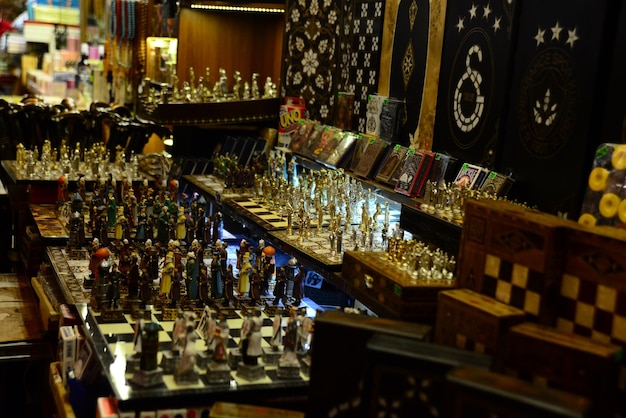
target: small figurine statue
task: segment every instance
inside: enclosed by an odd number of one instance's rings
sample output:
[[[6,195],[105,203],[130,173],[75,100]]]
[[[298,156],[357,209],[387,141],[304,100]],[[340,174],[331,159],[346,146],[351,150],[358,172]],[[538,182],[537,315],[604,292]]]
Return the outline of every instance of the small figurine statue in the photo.
[[[193,325],[186,324],[185,339],[184,346],[179,363],[174,376],[177,383],[194,383],[198,381],[199,377],[198,373],[196,370],[196,341],[197,337],[194,331]]]
[[[251,95],[252,99],[259,99],[260,97],[260,92],[258,84],[259,73],[254,73],[252,74],[251,91]]]
[[[242,350],[243,364],[250,366],[258,366],[258,359],[262,354],[262,336],[261,332],[262,324],[261,313],[259,310],[255,310],[254,314],[250,315],[247,320],[247,326],[245,330],[245,346]],[[242,327],[242,333],[244,333],[244,329]]]
[[[279,269],[276,276],[276,281],[273,293],[274,297],[273,305],[278,305],[281,300],[285,306],[287,299],[286,295],[287,275],[286,266],[282,265]]]
[[[304,266],[300,263],[298,266],[298,271],[293,281],[293,291],[292,296],[295,300],[294,302],[294,306],[299,306],[301,302],[304,297],[304,281],[306,277],[307,272]]]
[[[279,368],[298,368],[299,370],[300,364],[297,356],[298,346],[297,348],[298,340],[298,332],[299,324],[297,312],[297,307],[290,307],[289,312],[289,316],[287,323],[284,340],[284,350],[283,354],[279,360]]]
[[[202,264],[200,268],[199,275],[199,296],[201,304],[205,306],[210,303],[210,279],[208,274],[208,270],[206,265]]]
[[[198,299],[198,283],[199,271],[196,259],[196,255],[194,251],[190,251],[187,253],[186,270],[186,280],[187,298],[192,301]]]
[[[224,306],[228,307],[230,305],[230,301],[233,300],[234,296],[233,292],[234,290],[234,277],[232,264],[229,264],[227,268],[226,274],[224,276],[224,291],[223,295],[224,299]]]
[[[241,266],[238,277],[239,277],[238,290],[240,297],[242,297],[247,293],[249,293],[250,289],[250,276],[252,273],[252,266],[249,260],[250,256],[249,253],[245,253],[243,257],[242,265]]]
[[[212,298],[217,299],[222,298],[222,278],[221,269],[220,256],[219,251],[215,251],[212,258],[210,267],[211,275],[211,294]]]
[[[205,306],[202,316],[198,324],[197,329],[200,334],[204,340],[207,352],[213,352],[215,345],[215,333],[217,326],[217,322],[212,316],[210,308],[207,306]]]
[[[173,260],[173,254],[168,253],[168,255],[166,255],[165,264],[162,270],[161,275],[159,291],[160,297],[164,299],[168,297],[170,293],[172,285],[172,280],[174,273],[175,268]]]
[[[172,333],[172,353],[176,355],[180,355],[186,344],[187,324],[187,319],[186,319],[183,311],[179,310],[177,317],[174,322]]]

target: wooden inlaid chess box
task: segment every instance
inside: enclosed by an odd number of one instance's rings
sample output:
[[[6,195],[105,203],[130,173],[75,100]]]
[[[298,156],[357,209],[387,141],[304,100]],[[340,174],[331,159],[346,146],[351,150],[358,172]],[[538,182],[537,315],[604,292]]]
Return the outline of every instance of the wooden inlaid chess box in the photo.
[[[511,327],[526,320],[526,315],[524,311],[468,289],[455,289],[439,292],[437,318],[435,328],[435,343],[492,355],[504,348],[506,334]]]
[[[461,236],[461,241],[457,271],[459,287],[468,288],[523,310],[535,320],[550,324],[554,322],[556,296],[558,295],[563,267],[568,228],[573,223],[562,219],[508,202],[467,200],[465,207],[465,218]]]
[[[410,273],[388,260],[385,252],[372,252],[346,251],[343,256],[342,277],[350,286],[358,291],[364,298],[363,302],[367,304],[367,299],[384,306],[392,313],[394,318],[402,319],[408,321],[424,321],[433,322],[436,316],[436,308],[438,293],[442,290],[447,290],[455,287],[455,280],[425,280],[416,278]]]

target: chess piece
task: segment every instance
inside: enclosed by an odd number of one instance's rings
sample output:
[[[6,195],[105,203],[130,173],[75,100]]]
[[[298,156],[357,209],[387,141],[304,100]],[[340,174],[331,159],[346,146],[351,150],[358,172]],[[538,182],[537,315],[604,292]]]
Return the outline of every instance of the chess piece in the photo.
[[[118,303],[120,296],[120,292],[119,288],[121,279],[121,274],[118,269],[117,265],[115,263],[111,263],[111,269],[108,273],[106,277],[108,286],[107,289],[107,300],[109,307],[109,309],[113,310],[118,309]]]
[[[292,297],[295,299],[294,304],[295,306],[299,306],[301,302],[304,297],[304,281],[306,277],[307,272],[304,266],[300,263],[298,266],[298,271],[294,278],[293,283],[293,288]]]
[[[279,313],[274,316],[273,324],[272,326],[273,330],[272,335],[269,342],[271,349],[275,352],[279,351],[282,343],[282,315]]]
[[[224,276],[224,306],[229,306],[232,299],[233,301],[234,296],[233,292],[234,288],[234,280],[233,269],[232,264],[229,264],[227,268],[226,274]]]
[[[117,215],[115,221],[114,238],[118,241],[125,239],[127,240],[130,239],[130,229],[128,219],[125,215],[123,206],[117,207]]]
[[[140,271],[138,263],[138,257],[137,253],[133,252],[129,256],[129,263],[130,263],[127,275],[128,289],[128,300],[138,299],[139,297]]]
[[[154,386],[162,383],[163,370],[158,367],[157,358],[159,347],[159,338],[158,338],[160,327],[157,323],[149,322],[143,328],[141,336],[141,354],[139,370],[136,370],[133,376],[132,381],[137,384],[144,387]]]
[[[282,265],[278,271],[276,277],[276,281],[273,293],[274,297],[273,304],[278,305],[281,300],[285,306],[287,299],[286,295],[287,283],[287,273],[286,266]]]
[[[183,311],[179,310],[176,318],[174,322],[172,333],[172,346],[171,350],[174,355],[180,355],[185,346],[186,342],[187,326],[187,319],[186,319]]]
[[[184,347],[174,376],[176,382],[180,384],[190,384],[198,382],[199,378],[199,375],[196,369],[196,340],[197,338],[192,325],[186,324]]]
[[[217,322],[212,316],[210,308],[207,306],[205,306],[202,316],[198,324],[197,329],[200,334],[204,340],[206,348],[206,352],[211,353],[214,351],[215,345],[214,336],[215,338],[215,331],[217,327]]]
[[[252,266],[252,271],[250,275],[250,290],[249,292],[251,300],[251,305],[256,305],[260,302],[261,296],[261,284],[262,280],[261,276],[256,268]]]
[[[180,206],[178,209],[178,214],[176,224],[176,239],[180,241],[186,240],[187,232],[187,217],[185,214],[184,207]]]
[[[247,293],[249,293],[250,289],[250,276],[252,273],[252,266],[249,260],[250,254],[245,252],[239,273],[238,277],[239,279],[238,288],[238,292],[241,298]]]
[[[268,295],[269,288],[269,284],[275,272],[275,261],[274,257],[276,251],[274,247],[270,246],[265,246],[262,252],[261,268],[260,272],[262,281],[261,284],[261,295],[266,296]]]
[[[295,378],[299,376],[300,370],[300,363],[298,359],[297,352],[299,319],[297,313],[297,308],[291,307],[289,311],[289,316],[287,323],[284,340],[284,346],[283,353],[278,361],[277,376],[283,378]]]
[[[215,251],[212,258],[210,267],[211,271],[211,295],[213,299],[218,299],[222,297],[222,277],[221,270],[220,255],[219,251]]]
[[[202,264],[200,268],[199,275],[199,297],[202,305],[208,305],[210,302],[210,279],[208,274],[208,270],[206,265]]]
[[[199,271],[196,259],[196,255],[193,250],[188,252],[187,256],[186,269],[186,280],[187,298],[190,300],[198,300],[198,285]]]
[[[113,192],[110,191],[108,194],[108,207],[107,214],[108,226],[109,228],[113,228],[115,227],[117,212],[117,207],[115,198]]]
[[[183,278],[182,271],[180,267],[174,267],[174,273],[172,277],[172,285],[170,291],[170,297],[171,301],[170,303],[170,307],[175,308],[177,307],[181,297],[181,289]]]
[[[262,325],[261,312],[255,309],[255,313],[251,316],[250,323],[250,328],[247,335],[248,343],[247,349],[243,355],[243,360],[244,364],[255,366],[258,365],[258,360],[262,353],[261,345],[262,337],[261,331]]]
[[[226,343],[228,339],[229,330],[227,324],[225,329],[220,326],[216,328],[213,338],[215,342],[215,347],[212,354],[210,363],[207,368],[207,378],[210,383],[226,383],[231,380],[230,369],[227,356]],[[224,320],[220,322],[227,322]]]
[[[165,264],[162,270],[161,275],[159,290],[160,297],[163,299],[167,298],[170,292],[172,285],[172,280],[175,268],[173,261],[173,254],[168,253],[165,260]]]

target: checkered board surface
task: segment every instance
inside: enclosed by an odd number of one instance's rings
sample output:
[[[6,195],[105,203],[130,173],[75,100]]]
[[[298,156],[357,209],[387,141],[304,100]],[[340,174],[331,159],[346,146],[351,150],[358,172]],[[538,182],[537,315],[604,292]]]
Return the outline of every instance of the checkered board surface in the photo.
[[[283,217],[279,212],[260,202],[251,198],[238,198],[236,199],[232,199],[227,202],[228,205],[236,209],[238,212],[259,224],[268,230],[286,229],[288,225],[286,214]],[[292,217],[292,224],[294,228],[297,227],[297,218],[295,214]],[[311,226],[314,226],[313,221]]]
[[[94,313],[94,317],[103,336],[107,342],[109,349],[116,359],[124,359],[133,354],[133,341],[135,320],[131,318],[131,314],[124,314],[124,319],[116,323],[101,323],[99,313]],[[277,365],[265,365],[265,377],[252,382],[237,376],[237,370],[231,370],[231,384],[235,383],[240,386],[253,384],[257,385],[270,384],[274,382],[294,382],[300,381],[304,382],[308,381],[308,376],[301,372],[299,378],[281,379],[277,377]],[[161,364],[163,353],[172,349],[172,334],[174,321],[164,320],[160,311],[152,311],[152,322],[158,323],[161,328],[159,332],[159,343],[158,364]],[[166,388],[171,390],[203,388],[213,386],[222,386],[226,383],[217,384],[208,382],[205,369],[198,368],[199,380],[194,384],[178,384],[175,380],[173,374],[163,374],[163,384],[151,387],[151,389],[161,389]],[[238,347],[243,317],[240,312],[236,311],[237,318],[227,319],[230,330],[227,346],[228,351]],[[270,348],[269,340],[272,334],[272,327],[273,319],[262,313],[263,324],[262,333],[262,348]],[[205,342],[197,331],[196,349],[198,353],[206,350]],[[126,384],[132,388],[137,386],[131,380],[133,376],[133,371],[126,370]],[[282,317],[283,334],[287,323],[287,317]],[[307,317],[311,310],[307,307]],[[263,364],[261,357],[258,364]],[[196,326],[200,318],[199,316],[196,320]]]
[[[263,226],[267,230],[271,231],[282,230],[286,230],[288,226],[286,214],[283,214],[256,200],[251,198],[228,199],[227,204],[234,208],[243,215],[253,220]],[[390,208],[390,222],[392,226],[399,222],[401,210]],[[326,227],[330,225],[330,217],[327,213],[323,215],[322,227]],[[311,217],[311,228],[318,228],[317,216],[313,213]],[[292,229],[298,230],[297,215],[295,212],[292,216]],[[355,215],[353,220],[359,217]],[[370,215],[373,213],[370,208]]]
[[[502,302],[518,308],[535,317],[539,316],[544,284],[544,278],[542,274],[525,266],[507,261],[493,255],[487,254],[485,261],[484,273],[482,286],[480,293],[494,298]]]
[[[591,338],[596,341],[621,345],[626,345],[626,292],[589,281],[582,280],[578,277],[565,273],[562,278],[561,287],[557,310],[557,319],[556,328],[560,330]]]

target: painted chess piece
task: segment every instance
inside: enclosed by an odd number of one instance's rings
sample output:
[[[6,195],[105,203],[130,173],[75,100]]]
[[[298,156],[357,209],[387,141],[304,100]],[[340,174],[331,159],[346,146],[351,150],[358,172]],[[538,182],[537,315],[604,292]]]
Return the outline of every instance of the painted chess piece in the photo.
[[[175,268],[173,260],[173,254],[168,253],[165,260],[165,264],[162,270],[161,275],[159,290],[160,297],[163,299],[167,298],[169,296],[172,285],[172,280],[174,273]]]
[[[175,372],[174,377],[177,383],[182,384],[189,384],[198,382],[199,376],[196,367],[196,356],[197,352],[196,347],[196,341],[197,337],[195,333],[192,325],[186,324],[184,347],[181,354],[181,357]]]
[[[250,290],[249,292],[251,301],[251,305],[256,305],[260,302],[261,298],[261,288],[262,278],[261,276],[255,267],[252,267],[252,271],[250,275]]]
[[[199,271],[196,259],[196,255],[194,251],[189,251],[187,255],[186,268],[186,280],[187,298],[192,301],[198,299],[198,285]]]
[[[300,363],[297,355],[298,349],[298,339],[299,317],[297,314],[297,308],[293,307],[290,307],[288,320],[285,332],[283,353],[279,359],[278,362],[277,376],[283,378],[295,378],[299,377],[300,371]]]
[[[273,293],[274,297],[273,304],[278,305],[281,300],[285,306],[287,300],[286,289],[287,291],[287,269],[284,265],[279,268],[276,277],[276,281]]]
[[[219,250],[215,250],[213,254],[210,267],[211,273],[211,295],[213,299],[218,299],[222,297],[222,288],[223,286],[221,269],[220,256]]]
[[[202,264],[200,267],[199,278],[198,280],[199,284],[199,298],[202,304],[202,305],[206,305],[210,304],[210,280],[208,272],[208,269],[206,265]]]
[[[304,280],[305,282],[307,272],[304,266],[300,262],[298,265],[298,271],[293,280],[293,289],[292,296],[294,300],[294,305],[299,306],[301,302],[304,297]]]
[[[250,276],[252,273],[252,265],[249,260],[249,253],[246,253],[243,257],[242,265],[239,271],[239,275],[238,292],[240,297],[244,297],[244,295],[248,294],[250,290]]]
[[[139,370],[136,370],[133,376],[132,381],[137,384],[144,387],[154,386],[162,383],[163,375],[163,370],[158,367],[159,335],[160,326],[153,322],[147,322],[143,328],[141,336],[141,354]]]
[[[224,276],[224,291],[223,295],[224,299],[224,306],[228,307],[233,299],[234,297],[234,277],[232,264],[229,264],[227,268],[226,274]]]

